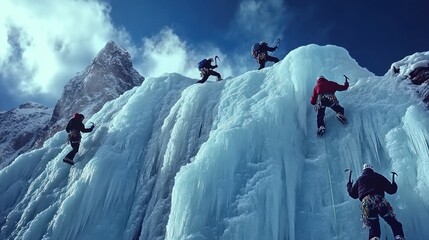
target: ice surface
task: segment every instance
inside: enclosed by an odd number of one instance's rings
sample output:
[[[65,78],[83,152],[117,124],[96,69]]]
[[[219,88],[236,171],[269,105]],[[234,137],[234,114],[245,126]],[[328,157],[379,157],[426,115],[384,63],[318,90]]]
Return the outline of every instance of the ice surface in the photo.
[[[348,175],[343,169],[352,168],[354,180],[360,175],[362,163],[370,162],[378,172],[391,179],[390,171],[397,171],[398,194],[385,196],[391,203],[409,239],[425,239],[429,232],[425,223],[429,218],[429,206],[428,115],[420,101],[404,82],[392,75],[377,77],[357,64],[345,49],[334,46],[309,45],[292,51],[279,63],[259,71],[251,71],[242,75],[216,83],[195,84],[196,80],[173,74],[146,79],[141,86],[130,90],[117,99],[106,104],[103,109],[87,121],[97,123],[96,130],[85,135],[74,167],[63,164],[62,159],[70,149],[66,144],[66,132],[60,132],[46,142],[42,148],[20,156],[9,166],[0,172],[0,211],[1,239],[185,239],[189,240],[216,239],[300,239],[367,239],[367,232],[360,223],[359,201],[348,197],[346,187]],[[327,110],[326,119],[327,131],[322,139],[316,137],[316,115],[309,101],[317,76],[323,75],[342,84],[344,74],[349,75],[351,86],[348,91],[336,94],[345,109],[350,124],[345,126],[337,121],[332,111]],[[393,237],[390,230],[381,220],[383,236]]]

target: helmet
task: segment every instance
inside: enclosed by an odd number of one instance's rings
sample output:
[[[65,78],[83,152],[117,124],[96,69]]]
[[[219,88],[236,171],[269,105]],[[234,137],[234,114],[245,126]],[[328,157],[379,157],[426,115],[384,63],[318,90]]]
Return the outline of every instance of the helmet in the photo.
[[[83,120],[84,119],[84,115],[79,113],[75,113],[74,118],[77,119]]]
[[[322,75],[320,75],[320,77],[319,75],[317,79],[324,78],[326,78]]]
[[[209,62],[213,62],[213,58],[209,58],[208,60]]]
[[[363,165],[363,170],[368,169],[368,168],[373,169],[373,166],[367,163]]]

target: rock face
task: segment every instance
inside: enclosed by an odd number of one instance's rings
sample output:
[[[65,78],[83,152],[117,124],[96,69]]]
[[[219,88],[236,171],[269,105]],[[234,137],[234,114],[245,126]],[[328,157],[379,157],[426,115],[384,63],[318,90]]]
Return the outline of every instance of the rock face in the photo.
[[[70,80],[65,87],[61,97],[55,107],[51,121],[52,125],[64,118],[68,120],[75,112],[79,112],[89,116],[100,110],[105,103],[116,98],[133,87],[141,85],[144,79],[134,68],[129,53],[115,44],[114,42],[110,41],[106,45],[98,54],[88,67],[82,72]]]
[[[114,99],[136,86],[141,85],[144,79],[133,67],[131,57],[127,51],[110,40],[85,69],[70,80],[65,86],[61,96],[53,110],[34,103],[30,103],[22,105],[17,109],[29,109],[30,105],[34,108],[40,110],[32,113],[26,116],[21,112],[19,116],[13,114],[15,110],[8,112],[0,112],[0,124],[9,126],[14,130],[1,128],[0,135],[0,166],[7,164],[20,154],[33,148],[37,148],[43,145],[44,141],[52,136],[59,131],[64,130],[69,119],[73,117],[76,112],[84,114],[87,120],[94,114],[102,108],[105,103]],[[2,123],[8,119],[14,119],[13,122]],[[15,140],[9,143],[10,137]],[[33,121],[26,121],[26,119],[33,119]],[[33,124],[34,120],[39,124]],[[22,131],[24,126],[26,131]]]
[[[19,107],[6,112],[0,112],[0,169],[7,165],[20,154],[31,148],[37,140],[38,134],[46,128],[52,115],[52,108],[48,108],[40,104],[29,102],[19,106]]]
[[[400,61],[393,63],[391,68],[391,72],[396,75],[411,82],[412,84],[417,85],[417,91],[426,105],[429,110],[429,52],[422,52],[420,53],[416,53],[412,55],[406,57]]]
[[[419,67],[410,72],[409,76],[412,83],[416,85],[421,85],[429,80],[429,65],[426,67]]]

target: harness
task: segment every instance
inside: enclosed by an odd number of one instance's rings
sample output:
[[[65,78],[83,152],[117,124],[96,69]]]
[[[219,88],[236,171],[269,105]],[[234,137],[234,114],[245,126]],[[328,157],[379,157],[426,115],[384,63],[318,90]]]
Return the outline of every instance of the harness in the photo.
[[[268,52],[258,52],[256,58],[256,60],[259,64],[262,60],[262,62],[266,61],[267,53]]]
[[[369,229],[370,227],[370,221],[373,220],[377,220],[380,213],[385,214],[381,217],[386,217],[388,216],[395,217],[395,215],[391,206],[388,202],[383,196],[379,195],[371,195],[371,194],[366,196],[362,199],[361,208],[362,220],[364,227]]]
[[[71,145],[72,144],[80,143],[81,139],[81,135],[79,130],[73,129],[68,133],[68,141]]]
[[[199,69],[200,71],[200,76],[203,77],[209,73],[209,69],[207,68],[201,68]]]
[[[320,94],[317,99],[316,106],[314,106],[318,109],[327,107],[331,107],[335,105],[339,104],[339,102],[336,97],[334,93],[326,93],[324,94]]]

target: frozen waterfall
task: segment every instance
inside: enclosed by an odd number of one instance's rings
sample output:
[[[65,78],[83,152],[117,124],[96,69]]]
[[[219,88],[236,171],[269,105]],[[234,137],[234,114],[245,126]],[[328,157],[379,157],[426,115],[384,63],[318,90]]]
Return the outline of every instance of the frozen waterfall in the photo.
[[[0,239],[135,239],[202,240],[220,239],[255,240],[367,239],[367,232],[360,221],[359,201],[349,198],[346,189],[347,175],[343,169],[352,168],[354,181],[360,175],[362,164],[368,162],[374,166],[376,171],[391,179],[391,171],[397,171],[398,192],[394,195],[386,195],[403,225],[406,236],[410,239],[426,239],[429,233],[425,223],[429,218],[429,116],[421,102],[407,84],[389,73],[379,78],[358,65],[342,47],[309,45],[291,51],[280,63],[259,71],[253,71],[216,83],[195,84],[196,80],[173,74],[147,79],[142,84],[109,103],[89,120],[98,124],[93,133],[83,134],[83,141],[74,166],[70,167],[61,161],[70,149],[66,142],[66,132],[60,132],[46,142],[43,148],[22,155],[0,173]],[[316,138],[316,115],[309,101],[317,76],[323,75],[342,84],[344,73],[350,77],[351,88],[336,94],[351,124],[345,126],[338,122],[331,110],[327,109],[326,120],[327,131],[322,138]],[[381,219],[382,238],[394,239],[390,229]]]

